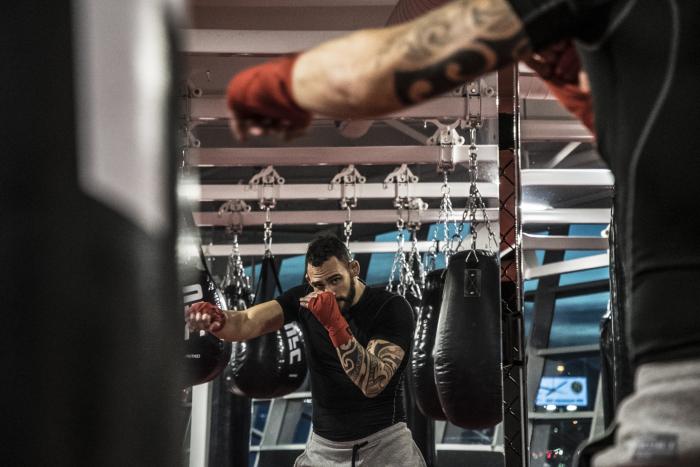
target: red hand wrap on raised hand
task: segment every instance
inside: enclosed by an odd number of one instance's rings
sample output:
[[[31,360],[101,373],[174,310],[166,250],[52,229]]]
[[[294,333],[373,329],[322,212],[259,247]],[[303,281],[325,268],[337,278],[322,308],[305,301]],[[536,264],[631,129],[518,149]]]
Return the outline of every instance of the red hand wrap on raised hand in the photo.
[[[342,315],[334,294],[330,292],[322,292],[308,301],[308,308],[326,329],[335,348],[345,344],[352,338],[348,323]]]
[[[577,117],[591,132],[595,134],[594,123],[594,115],[592,105],[592,97],[590,92],[583,90],[578,76],[582,70],[580,60],[572,40],[565,40],[552,45],[526,61],[529,66],[542,78],[547,86],[557,99],[566,109]]]
[[[191,305],[186,311],[186,321],[190,323],[195,320],[195,316],[199,313],[202,315],[209,315],[209,326],[207,330],[211,332],[215,332],[221,330],[224,326],[226,322],[226,315],[219,307],[207,302],[198,302]]]
[[[227,102],[235,117],[240,120],[252,120],[261,126],[275,128],[282,126],[290,130],[297,130],[302,129],[309,125],[312,115],[297,104],[292,93],[292,70],[298,55],[281,57],[245,70],[233,77],[229,83],[227,90]]]

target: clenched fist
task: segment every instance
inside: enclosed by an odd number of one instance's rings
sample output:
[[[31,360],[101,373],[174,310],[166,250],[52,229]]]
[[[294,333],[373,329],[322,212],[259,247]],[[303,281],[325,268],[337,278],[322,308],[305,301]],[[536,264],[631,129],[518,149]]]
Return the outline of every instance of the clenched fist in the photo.
[[[197,302],[188,307],[185,312],[185,320],[188,326],[191,331],[202,330],[213,332],[217,332],[223,328],[226,322],[226,316],[223,310],[212,304],[207,302]]]

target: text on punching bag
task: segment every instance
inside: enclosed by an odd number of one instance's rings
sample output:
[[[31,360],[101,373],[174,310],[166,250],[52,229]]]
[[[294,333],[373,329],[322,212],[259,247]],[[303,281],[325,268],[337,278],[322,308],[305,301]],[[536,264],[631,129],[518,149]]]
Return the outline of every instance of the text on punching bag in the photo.
[[[289,361],[290,364],[294,363],[295,357],[298,362],[301,362],[301,350],[298,345],[300,338],[299,333],[297,328],[294,324],[290,323],[283,326],[286,332],[289,348],[290,349],[289,356],[290,360]]]

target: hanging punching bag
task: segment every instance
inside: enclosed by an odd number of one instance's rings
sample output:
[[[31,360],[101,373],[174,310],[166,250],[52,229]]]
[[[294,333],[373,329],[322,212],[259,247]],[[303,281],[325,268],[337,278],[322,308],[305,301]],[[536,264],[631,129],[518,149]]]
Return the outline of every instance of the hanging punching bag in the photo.
[[[209,465],[214,466],[239,467],[248,467],[249,461],[249,445],[251,414],[251,402],[250,398],[232,393],[231,388],[231,365],[227,364],[221,375],[212,381],[212,389],[209,446]],[[228,310],[244,310],[252,304],[254,295],[250,287],[249,279],[244,272],[240,257],[234,253],[229,259],[226,276],[222,286],[222,292],[226,301]]]
[[[447,419],[455,425],[469,429],[481,429],[496,426],[502,419],[502,404],[500,279],[499,262],[496,254],[485,250],[468,250],[453,254],[447,269],[433,355],[435,368],[435,381],[439,400]]]
[[[223,371],[229,360],[231,353],[231,344],[205,331],[197,331],[191,332],[185,327],[184,386],[190,386],[205,383],[215,378]],[[216,286],[202,258],[201,249],[198,248],[200,255],[180,259],[180,277],[183,284],[183,293],[185,309],[195,302],[204,301],[211,303],[222,309],[227,309],[223,296]]]
[[[435,383],[434,373],[433,350],[436,336],[436,332],[442,299],[445,269],[439,269],[427,273],[421,305],[418,309],[418,314],[412,350],[411,371],[411,392],[417,406],[422,413],[428,417],[439,420],[445,420],[446,418],[439,400]]]
[[[255,398],[275,398],[291,393],[300,387],[306,376],[307,370],[303,336],[297,323],[288,323],[280,330],[260,336],[245,342],[234,343],[231,360],[231,387],[234,393]],[[272,255],[263,258],[255,298],[255,304],[271,300],[282,291]]]
[[[412,435],[413,440],[420,451],[428,467],[432,467],[434,464],[435,451],[434,430],[434,424],[433,420],[425,416],[419,409],[416,402],[415,395],[412,388],[414,385],[411,371],[406,371],[403,382],[404,398],[404,408],[406,416],[406,423]],[[421,299],[408,293],[404,296],[411,306],[413,311],[414,323],[421,312]],[[411,367],[412,354],[408,354],[409,360],[408,367]]]

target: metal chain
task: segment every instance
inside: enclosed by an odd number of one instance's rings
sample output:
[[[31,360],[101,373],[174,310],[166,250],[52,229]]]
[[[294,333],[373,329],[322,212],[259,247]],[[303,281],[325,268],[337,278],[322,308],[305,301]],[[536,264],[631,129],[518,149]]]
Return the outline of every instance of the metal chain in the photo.
[[[349,249],[350,240],[352,233],[353,224],[351,216],[351,209],[352,209],[350,205],[346,205],[346,210],[347,214],[344,223],[343,227],[346,247]]]
[[[404,230],[405,226],[403,220],[400,216],[396,223],[397,229],[397,250],[393,259],[388,282],[386,287],[386,291],[395,292],[403,296],[405,292],[403,288],[400,272],[402,269],[401,265],[405,261],[404,252]],[[399,272],[398,284],[394,285],[394,279],[397,273],[397,269]]]
[[[414,225],[409,228],[411,235],[411,249],[408,256],[407,265],[407,273],[406,277],[407,281],[406,287],[412,295],[418,299],[422,299],[422,295],[421,291],[425,285],[426,272],[425,272],[418,247],[417,232],[420,228],[420,225]]]
[[[229,307],[234,310],[241,310],[247,308],[246,297],[249,303],[253,303],[254,294],[251,284],[251,279],[246,275],[241,256],[238,240],[238,232],[234,232],[232,242],[232,252],[228,259],[226,273],[223,288],[226,289],[230,287],[233,288],[233,294],[236,298],[236,303],[229,303]]]
[[[266,204],[265,208],[265,212],[264,233],[263,237],[264,247],[264,256],[267,258],[272,256],[271,246],[272,244],[272,223],[270,217],[270,206]]]
[[[476,259],[476,250],[478,234],[477,229],[478,222],[484,222],[487,228],[489,240],[488,245],[493,245],[496,252],[499,244],[492,229],[490,220],[488,216],[483,198],[478,188],[477,182],[478,176],[478,169],[476,137],[477,125],[473,125],[468,128],[470,139],[469,152],[470,156],[468,169],[470,186],[468,201],[456,233],[453,237],[453,240],[458,241],[457,246],[452,251],[458,251],[463,241],[462,236],[464,225],[468,217],[470,224],[470,234],[471,238],[470,253],[467,257],[468,260],[473,254]],[[477,210],[482,214],[482,221],[477,221]]]

